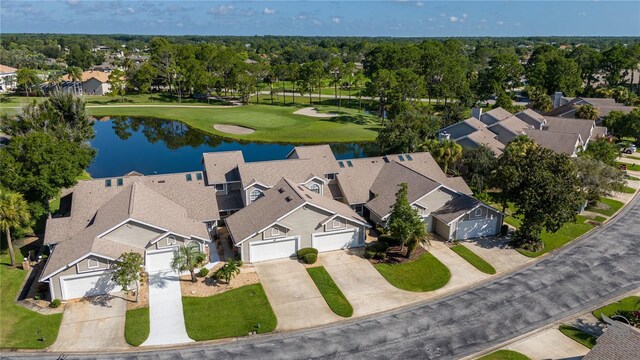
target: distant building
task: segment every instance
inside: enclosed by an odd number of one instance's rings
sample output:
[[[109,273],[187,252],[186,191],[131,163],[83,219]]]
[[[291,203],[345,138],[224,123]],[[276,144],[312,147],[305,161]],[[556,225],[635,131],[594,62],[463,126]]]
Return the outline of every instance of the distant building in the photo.
[[[16,75],[17,69],[7,66],[0,64],[0,93],[3,93],[12,90],[16,87]]]
[[[86,71],[82,73],[81,84],[73,82],[69,75],[65,75],[63,78],[63,86],[62,84],[63,91],[72,91],[77,94],[92,95],[105,95],[110,91],[111,87],[108,81],[109,73],[101,71]],[[74,85],[81,85],[79,86],[72,86]]]
[[[568,118],[575,118],[575,114],[578,107],[585,105],[591,105],[597,110],[600,118],[601,119],[613,111],[620,111],[624,113],[630,113],[635,107],[625,105],[621,103],[617,103],[614,99],[606,98],[594,98],[578,97],[572,98],[563,96],[562,92],[555,92],[553,99],[553,109],[545,114],[545,116],[550,116]]]

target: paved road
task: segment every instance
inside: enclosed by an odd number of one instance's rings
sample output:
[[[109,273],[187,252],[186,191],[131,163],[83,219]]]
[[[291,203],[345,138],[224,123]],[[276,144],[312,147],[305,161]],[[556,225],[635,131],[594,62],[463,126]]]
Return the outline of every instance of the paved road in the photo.
[[[102,354],[79,357],[102,359],[110,358],[147,359],[169,358],[192,359],[212,358],[219,359],[298,359],[321,358],[360,359],[449,359],[469,355],[587,309],[614,297],[640,287],[640,203],[637,198],[618,219],[582,240],[529,267],[466,291],[441,299],[383,315],[300,332],[286,333],[246,339],[224,344],[195,345],[179,350],[155,351],[133,354]],[[215,317],[215,308],[210,314]],[[42,360],[48,356],[37,356]]]

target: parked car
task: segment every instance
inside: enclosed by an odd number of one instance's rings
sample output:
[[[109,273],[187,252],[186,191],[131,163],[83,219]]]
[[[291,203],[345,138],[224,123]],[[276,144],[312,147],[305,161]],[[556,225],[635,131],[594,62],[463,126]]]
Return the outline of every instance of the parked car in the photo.
[[[637,149],[636,145],[632,144],[631,145],[624,147],[621,150],[622,152],[627,154],[631,154],[637,151]]]

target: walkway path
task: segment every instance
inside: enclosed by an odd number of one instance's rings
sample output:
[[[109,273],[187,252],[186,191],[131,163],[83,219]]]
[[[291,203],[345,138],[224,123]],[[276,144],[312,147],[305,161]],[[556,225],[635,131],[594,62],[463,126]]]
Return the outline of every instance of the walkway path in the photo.
[[[234,359],[278,358],[285,354],[290,359],[311,358],[339,358],[343,359],[382,358],[408,359],[413,358],[448,359],[464,357],[601,305],[616,297],[640,288],[640,239],[637,235],[640,231],[640,201],[637,197],[618,217],[580,240],[575,241],[527,267],[462,292],[455,293],[450,296],[381,315],[308,330],[246,338],[222,343],[210,343],[175,349],[118,355],[111,353],[74,357],[78,358],[109,359],[116,357],[131,359],[151,359],[166,358],[199,359],[203,358]],[[56,354],[30,354],[21,357],[37,359],[56,359]]]
[[[184,319],[181,290],[179,277],[176,272],[170,270],[149,274],[149,296],[150,318],[150,334],[146,341],[142,344],[143,346],[156,345],[167,345],[194,342],[187,336]],[[215,313],[213,308],[211,315]]]

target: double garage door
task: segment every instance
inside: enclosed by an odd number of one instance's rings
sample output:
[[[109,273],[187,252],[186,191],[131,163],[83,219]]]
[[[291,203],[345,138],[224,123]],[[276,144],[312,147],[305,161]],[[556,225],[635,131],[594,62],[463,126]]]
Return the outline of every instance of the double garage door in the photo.
[[[461,240],[470,239],[487,236],[492,236],[497,234],[498,219],[497,218],[493,219],[485,219],[462,221],[458,222],[456,230],[456,240]]]
[[[254,242],[250,244],[250,262],[257,262],[291,257],[295,255],[299,245],[298,237],[280,239]],[[322,252],[344,249],[359,245],[359,230],[351,230],[342,232],[314,234],[312,236],[311,246]]]
[[[121,291],[121,287],[115,284],[111,279],[113,272],[108,271],[106,272],[95,273],[84,275],[80,275],[67,278],[61,278],[60,283],[62,291],[61,298],[64,300],[93,296],[102,295]]]

